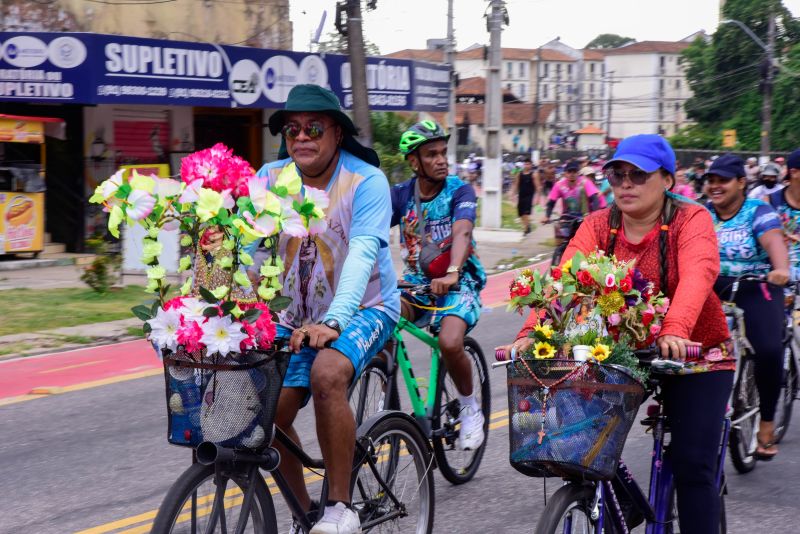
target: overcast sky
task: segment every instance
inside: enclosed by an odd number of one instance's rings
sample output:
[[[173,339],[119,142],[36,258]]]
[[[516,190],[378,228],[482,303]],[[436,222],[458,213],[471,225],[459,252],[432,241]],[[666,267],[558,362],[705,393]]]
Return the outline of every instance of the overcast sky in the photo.
[[[614,33],[642,40],[678,40],[702,29],[712,34],[718,23],[719,0],[506,0],[511,22],[502,35],[502,45],[509,47],[534,48],[557,37],[570,46],[581,48],[600,33]],[[447,25],[447,0],[377,0],[377,10],[365,14],[365,38],[377,44],[382,54],[408,48],[425,48],[426,38],[445,38]],[[328,10],[322,36],[334,30],[335,0],[296,0],[291,3],[291,17],[294,24],[294,50],[307,51],[311,34],[319,23],[323,10]],[[454,0],[454,14],[457,45],[459,51],[474,43],[489,43],[483,14],[489,4],[488,0]],[[794,16],[800,16],[800,0],[783,0]]]

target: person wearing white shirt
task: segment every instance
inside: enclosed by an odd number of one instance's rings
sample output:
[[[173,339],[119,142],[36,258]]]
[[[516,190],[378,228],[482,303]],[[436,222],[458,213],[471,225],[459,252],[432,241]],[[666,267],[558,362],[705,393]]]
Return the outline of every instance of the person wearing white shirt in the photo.
[[[764,199],[773,193],[780,190],[784,187],[778,180],[781,170],[779,166],[771,162],[766,164],[761,172],[761,184],[750,191],[748,195],[749,198]]]

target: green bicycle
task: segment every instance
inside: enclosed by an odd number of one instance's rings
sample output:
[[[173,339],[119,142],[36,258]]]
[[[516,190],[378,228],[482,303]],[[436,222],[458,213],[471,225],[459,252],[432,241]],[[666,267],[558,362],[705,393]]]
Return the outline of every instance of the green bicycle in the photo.
[[[473,380],[473,390],[484,417],[484,442],[474,450],[460,450],[457,446],[460,424],[459,418],[461,410],[458,391],[442,360],[437,337],[424,329],[429,323],[421,327],[401,317],[393,333],[394,348],[391,354],[386,350],[372,359],[350,391],[350,401],[358,426],[375,413],[384,410],[397,410],[401,409],[397,381],[397,369],[399,368],[407,388],[412,407],[412,415],[432,444],[437,465],[445,479],[454,484],[462,484],[473,478],[481,462],[487,442],[491,409],[491,395],[487,365],[480,345],[472,338],[467,336],[464,340],[465,352],[471,363]],[[431,364],[429,378],[417,377],[413,369],[403,337],[404,331],[429,347],[431,352]],[[405,289],[418,297],[433,297],[428,285],[398,284],[400,288]]]

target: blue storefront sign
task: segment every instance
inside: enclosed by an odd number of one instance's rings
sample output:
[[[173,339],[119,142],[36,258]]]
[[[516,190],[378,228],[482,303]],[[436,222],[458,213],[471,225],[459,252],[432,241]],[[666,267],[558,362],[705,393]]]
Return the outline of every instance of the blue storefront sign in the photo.
[[[85,33],[30,33],[0,32],[0,101],[21,101],[41,103],[101,104],[105,103],[268,108],[282,107],[292,86],[303,83],[312,83],[328,87],[337,94],[345,108],[352,108],[351,68],[347,56],[332,54],[322,55],[245,47]],[[449,69],[441,65],[406,60],[369,57],[367,68],[367,82],[371,109],[386,111],[447,111]]]

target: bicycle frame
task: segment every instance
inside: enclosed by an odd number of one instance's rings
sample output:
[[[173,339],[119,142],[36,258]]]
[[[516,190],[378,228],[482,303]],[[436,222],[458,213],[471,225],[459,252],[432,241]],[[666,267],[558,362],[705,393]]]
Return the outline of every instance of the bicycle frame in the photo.
[[[664,444],[666,417],[661,406],[652,427],[653,435],[653,450],[651,464],[649,487],[649,498],[645,496],[641,488],[624,462],[620,460],[617,470],[617,478],[639,511],[643,512],[646,522],[645,534],[665,534],[667,524],[676,518],[672,517],[671,500],[673,489],[673,475],[671,459]],[[629,529],[625,524],[621,508],[611,481],[604,481],[596,485],[596,496],[591,518],[599,525],[604,525],[605,514],[608,510],[612,511],[609,519],[619,531],[625,532]],[[716,483],[721,495],[725,487],[724,463],[728,438],[731,426],[730,418],[725,418],[722,431],[717,466]]]
[[[439,369],[441,363],[439,346],[437,338],[404,318],[400,319],[393,333],[395,344],[394,365],[398,366],[403,376],[412,406],[413,415],[422,428],[425,435],[430,437],[432,430],[432,420],[435,408]],[[428,346],[432,350],[431,365],[428,381],[428,386],[425,400],[422,394],[405,346],[402,334],[405,331]],[[397,384],[390,384],[390,387],[397,387]]]

